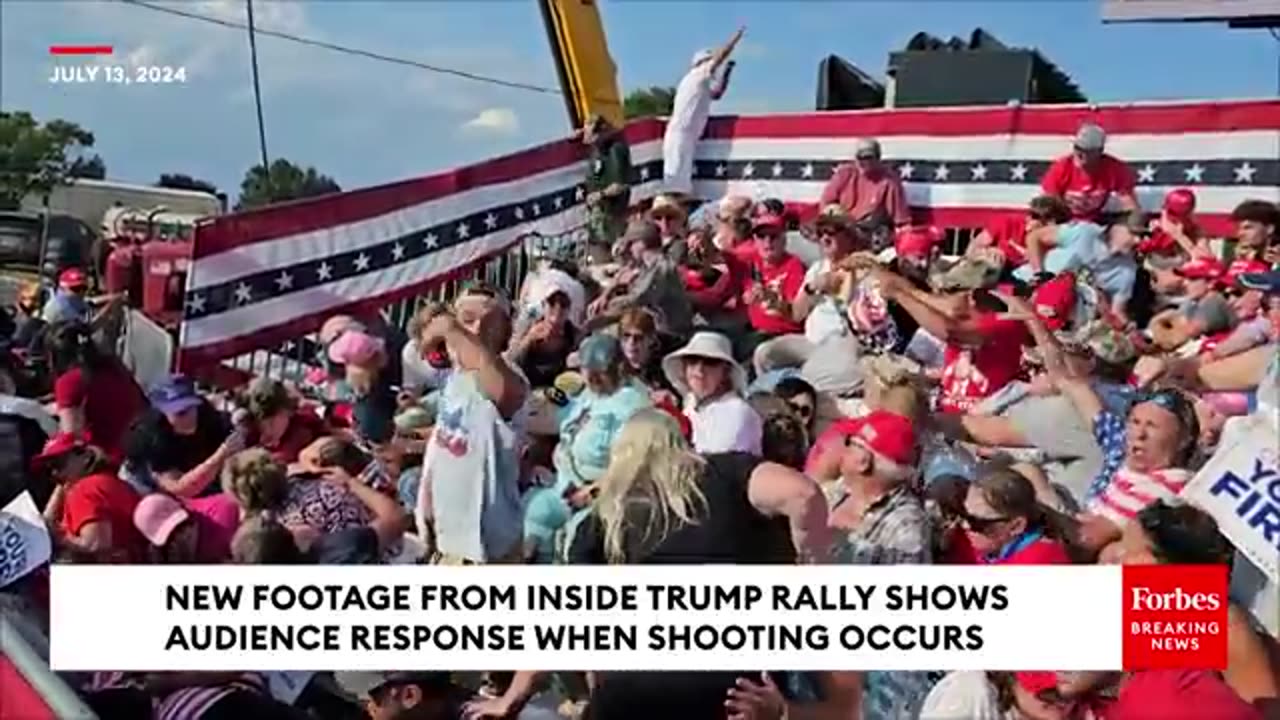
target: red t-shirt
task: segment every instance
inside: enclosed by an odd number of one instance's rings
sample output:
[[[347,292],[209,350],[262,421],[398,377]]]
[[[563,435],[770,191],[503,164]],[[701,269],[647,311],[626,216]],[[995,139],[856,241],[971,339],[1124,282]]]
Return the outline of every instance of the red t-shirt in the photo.
[[[1107,720],[1148,720],[1156,717],[1162,720],[1261,720],[1263,716],[1257,708],[1243,699],[1216,673],[1209,671],[1179,670],[1152,670],[1132,673],[1122,684],[1117,699],[1106,714]]]
[[[122,563],[145,563],[147,541],[137,530],[133,522],[133,514],[140,498],[133,488],[113,474],[101,473],[82,478],[74,482],[67,490],[60,523],[64,533],[73,536],[78,535],[83,527],[93,522],[106,522],[110,529],[112,548],[112,561]]]
[[[1059,541],[1047,538],[1041,538],[1018,550],[994,564],[1007,565],[1044,565],[1071,564],[1071,559],[1067,552],[1065,545]]]
[[[1002,388],[1017,377],[1020,370],[1023,345],[1030,335],[1022,321],[1000,318],[994,313],[985,313],[977,320],[977,328],[985,340],[981,346],[970,348],[950,343],[946,345],[940,386],[939,407],[943,412],[964,413]]]
[[[80,368],[74,368],[60,375],[54,382],[54,395],[57,408],[61,410],[83,406],[86,429],[93,443],[106,452],[110,458],[119,461],[121,453],[121,443],[130,423],[148,406],[145,395],[130,373],[120,365],[114,363],[85,374]]]
[[[288,464],[297,461],[299,453],[317,439],[327,434],[324,421],[307,408],[298,408],[290,418],[288,426],[278,442],[270,446],[262,445],[280,462]]]
[[[1105,153],[1092,171],[1087,171],[1079,166],[1071,155],[1061,157],[1054,161],[1042,179],[1042,188],[1046,194],[1062,197],[1070,208],[1075,219],[1093,220],[1102,212],[1111,194],[1133,195],[1136,182],[1134,175],[1125,163]]]
[[[762,285],[778,297],[788,301],[797,296],[804,281],[805,267],[797,258],[787,253],[777,264],[769,265],[757,255],[750,256],[750,275],[746,282],[746,290]],[[773,335],[778,335],[803,332],[803,325],[794,321],[790,315],[776,312],[761,301],[750,303],[747,309],[750,324],[756,331]]]
[[[1026,255],[1025,238],[1027,230],[1027,219],[1023,217],[1006,217],[989,224],[986,229],[991,236],[996,247],[1001,251],[1005,258],[1005,264],[1009,267],[1016,267],[1026,263]]]

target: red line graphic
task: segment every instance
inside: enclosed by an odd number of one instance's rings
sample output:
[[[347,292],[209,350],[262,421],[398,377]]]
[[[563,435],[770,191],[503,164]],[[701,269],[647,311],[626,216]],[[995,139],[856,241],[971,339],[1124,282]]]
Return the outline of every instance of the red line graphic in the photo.
[[[54,45],[49,48],[50,55],[109,55],[113,53],[113,46],[109,45]]]

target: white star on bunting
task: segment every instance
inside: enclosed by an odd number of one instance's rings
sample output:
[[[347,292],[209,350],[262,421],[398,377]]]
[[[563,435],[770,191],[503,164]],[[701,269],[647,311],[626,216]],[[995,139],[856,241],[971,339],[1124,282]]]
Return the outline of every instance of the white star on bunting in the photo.
[[[910,179],[915,171],[915,167],[911,162],[907,162],[898,167],[898,173],[902,179]]]
[[[203,313],[205,309],[205,299],[203,295],[197,294],[191,296],[187,304],[188,313],[193,315]]]
[[[984,164],[980,163],[975,165],[971,168],[971,178],[976,181],[985,180],[987,175],[987,168]]]
[[[1241,183],[1252,183],[1254,175],[1257,169],[1248,162],[1244,162],[1241,166],[1233,169],[1235,176],[1235,181]]]
[[[775,163],[771,168],[771,172],[774,178],[779,177],[783,174],[784,169],[782,163]]]
[[[1203,182],[1203,173],[1205,172],[1205,168],[1197,162],[1190,167],[1184,170],[1184,174],[1187,182],[1192,183],[1198,183]]]
[[[487,229],[487,230],[491,231],[495,229],[498,223],[497,217],[492,213],[488,213],[484,219],[484,223]]]
[[[1010,169],[1011,179],[1015,181],[1025,181],[1028,170],[1025,164],[1019,163]]]
[[[723,164],[718,164],[715,169],[715,175],[718,177],[724,177],[727,172],[727,167]]]
[[[806,163],[801,170],[802,178],[812,178],[814,174],[814,167],[812,163]]]
[[[236,302],[241,305],[249,303],[252,300],[251,289],[246,283],[239,283],[236,287],[234,292]]]
[[[743,168],[742,173],[742,177],[750,177],[754,176],[755,169],[754,164],[749,162]]]
[[[541,213],[541,208],[540,203],[534,202],[531,207],[532,212],[535,216],[539,216]]]
[[[646,181],[649,179],[650,173],[649,169],[646,165],[640,168],[639,176],[641,181]]]
[[[332,268],[329,263],[326,261],[320,264],[317,268],[317,276],[320,281],[326,281],[330,279],[332,275]]]
[[[557,195],[553,199],[553,206],[557,211],[561,210],[563,205],[563,198]]]
[[[434,249],[438,247],[438,236],[434,233],[429,233],[424,239],[424,243],[427,249]]]
[[[405,248],[399,243],[395,243],[392,248],[392,255],[394,260],[399,261],[403,259],[405,252]]]
[[[935,170],[935,180],[944,181],[948,179],[950,171],[945,164],[940,164]]]
[[[467,239],[470,234],[470,229],[466,222],[460,222],[456,229],[456,233],[460,239]]]
[[[1152,183],[1155,181],[1156,169],[1154,165],[1148,164],[1138,170],[1138,182],[1143,183]]]
[[[274,280],[280,292],[291,289],[293,282],[293,276],[287,272],[283,272]]]
[[[580,202],[584,200],[585,196],[585,191],[582,186],[578,186],[575,190],[575,201]]]
[[[514,209],[513,213],[517,221],[523,221],[525,214],[523,208],[518,206]]]
[[[354,261],[354,267],[357,272],[362,272],[367,270],[370,265],[371,259],[366,253],[362,253],[356,257]]]

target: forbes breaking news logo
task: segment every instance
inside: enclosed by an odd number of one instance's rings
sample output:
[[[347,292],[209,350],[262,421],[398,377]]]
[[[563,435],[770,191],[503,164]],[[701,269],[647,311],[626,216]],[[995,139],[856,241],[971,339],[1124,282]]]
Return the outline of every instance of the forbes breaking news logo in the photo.
[[[1199,566],[1155,565],[1151,566],[1128,566],[1123,569],[1124,621],[1123,664],[1125,670],[1168,669],[1202,669],[1225,670],[1227,663],[1228,568],[1224,565]]]

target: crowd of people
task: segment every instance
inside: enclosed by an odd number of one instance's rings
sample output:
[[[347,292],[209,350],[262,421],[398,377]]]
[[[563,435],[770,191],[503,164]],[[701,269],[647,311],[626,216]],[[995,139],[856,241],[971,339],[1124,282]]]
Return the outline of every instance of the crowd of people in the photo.
[[[732,196],[698,204],[684,186],[635,210],[626,184],[630,161],[614,130],[596,118],[581,136],[593,151],[591,246],[544,253],[517,292],[473,282],[448,303],[425,303],[404,332],[379,316],[331,318],[320,331],[319,369],[304,384],[259,377],[231,394],[212,391],[179,374],[143,389],[99,339],[82,272],[71,271],[46,307],[16,307],[8,335],[24,339],[0,369],[1,506],[26,491],[43,513],[58,562],[120,563],[527,564],[779,563],[922,564],[1246,563],[1207,513],[1178,495],[1238,416],[1275,410],[1280,331],[1280,214],[1271,202],[1246,201],[1234,210],[1234,237],[1211,238],[1196,221],[1194,193],[1175,189],[1153,217],[1138,209],[1130,168],[1104,151],[1105,132],[1082,126],[1070,154],[1054,162],[1024,217],[983,229],[961,253],[943,255],[945,232],[913,223],[900,180],[871,138],[831,178],[818,216],[798,233],[820,256],[809,264],[793,253],[795,220],[780,201]],[[1119,719],[1276,717],[1280,691],[1275,590],[1262,602],[1233,598],[1227,671],[999,672],[540,673],[499,669],[483,677],[403,671],[318,674],[295,702],[280,701],[260,673],[101,673],[71,679],[102,718],[357,717],[404,720],[530,717],[537,698],[554,697],[562,715],[595,718]],[[34,572],[0,590],[7,603],[47,629],[43,572]],[[725,63],[739,36],[695,61],[696,82],[706,84]],[[37,364],[48,373],[47,388],[29,375]]]

